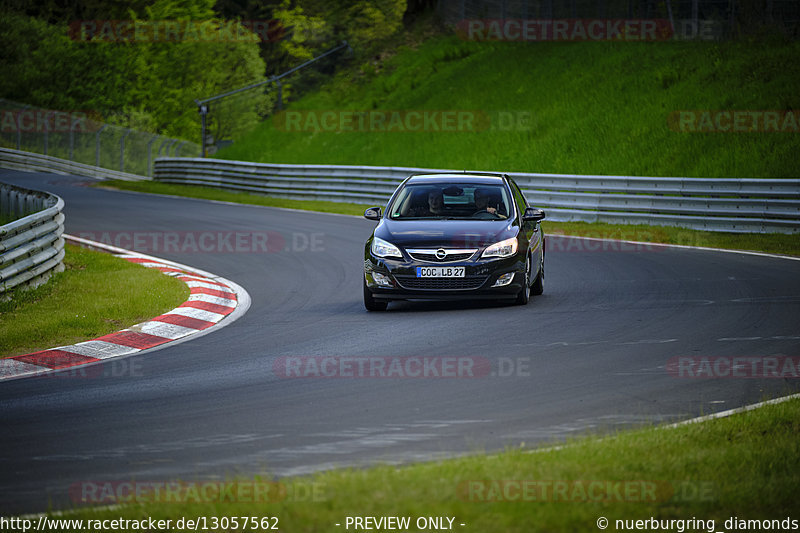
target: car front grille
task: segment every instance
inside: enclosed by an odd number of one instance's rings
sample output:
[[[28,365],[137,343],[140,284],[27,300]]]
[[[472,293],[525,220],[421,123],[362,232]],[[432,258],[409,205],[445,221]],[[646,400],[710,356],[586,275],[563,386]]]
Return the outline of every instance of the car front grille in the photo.
[[[476,289],[482,286],[486,282],[487,276],[478,276],[459,278],[420,278],[409,276],[395,276],[398,283],[404,288],[408,289],[431,290],[465,290]]]
[[[435,263],[447,263],[467,260],[474,255],[477,250],[443,250],[446,255],[442,258],[438,258],[436,254],[437,250],[435,249],[409,249],[408,252],[411,257],[416,260]]]

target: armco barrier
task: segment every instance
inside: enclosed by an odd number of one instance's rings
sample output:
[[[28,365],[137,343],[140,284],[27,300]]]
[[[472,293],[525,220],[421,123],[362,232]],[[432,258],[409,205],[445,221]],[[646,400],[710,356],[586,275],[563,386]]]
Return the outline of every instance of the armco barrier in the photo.
[[[548,219],[558,221],[576,221],[660,225],[729,232],[800,233],[800,179],[655,178],[651,177],[593,176],[525,173],[508,173],[519,185],[532,205],[546,209]],[[155,161],[154,179],[163,182],[198,185],[268,194],[286,198],[384,204],[398,184],[411,173],[463,171],[420,168],[328,165],[267,164],[201,158],[160,158]]]
[[[34,153],[4,148],[0,148],[0,167],[28,171],[35,171],[77,175],[103,179],[116,179],[130,181],[150,180],[151,178],[144,176],[116,171],[100,167],[88,165],[68,160]]]
[[[5,218],[16,219],[0,227],[0,295],[16,287],[23,286],[35,286],[47,280],[52,273],[63,270],[64,242],[62,236],[64,229],[63,200],[57,196],[43,192],[35,191],[0,183],[0,213]]]

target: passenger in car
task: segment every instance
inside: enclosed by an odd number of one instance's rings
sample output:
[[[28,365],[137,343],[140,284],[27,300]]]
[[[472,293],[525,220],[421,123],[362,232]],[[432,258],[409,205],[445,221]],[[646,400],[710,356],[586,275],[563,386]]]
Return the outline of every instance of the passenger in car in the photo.
[[[488,192],[484,189],[480,188],[476,188],[474,192],[474,198],[476,209],[476,213],[487,212],[494,214],[497,214],[497,209],[489,205],[489,196]]]

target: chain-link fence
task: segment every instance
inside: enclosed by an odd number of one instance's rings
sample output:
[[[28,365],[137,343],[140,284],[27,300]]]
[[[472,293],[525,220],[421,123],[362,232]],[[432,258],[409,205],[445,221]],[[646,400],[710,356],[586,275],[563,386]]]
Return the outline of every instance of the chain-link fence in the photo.
[[[198,144],[183,140],[104,123],[94,112],[76,110],[49,110],[0,99],[0,147],[33,152],[118,171],[152,177],[153,161],[159,156],[198,156],[201,152]]]
[[[437,13],[447,23],[457,25],[473,19],[533,19],[542,20],[565,19],[662,19],[671,23],[674,31],[673,37],[679,39],[705,38],[726,39],[761,31],[765,28],[770,28],[792,38],[800,38],[800,0],[438,0]],[[705,27],[712,30],[700,33],[697,29]]]
[[[233,142],[252,129],[258,122],[266,119],[275,112],[283,109],[284,103],[294,95],[296,85],[302,86],[302,77],[312,81],[331,74],[338,63],[351,56],[352,50],[345,40],[338,45],[282,73],[256,83],[244,87],[232,88],[221,94],[195,100],[201,119],[202,129],[200,136],[205,140],[206,152],[212,155],[219,149]],[[296,74],[294,78],[289,81],[291,76]]]

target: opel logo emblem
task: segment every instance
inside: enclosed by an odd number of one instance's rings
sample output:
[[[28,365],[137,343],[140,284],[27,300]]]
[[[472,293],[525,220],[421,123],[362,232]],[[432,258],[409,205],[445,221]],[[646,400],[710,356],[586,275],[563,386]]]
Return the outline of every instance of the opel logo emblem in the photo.
[[[443,260],[447,255],[447,252],[443,249],[438,249],[435,254],[436,256],[439,260]]]

